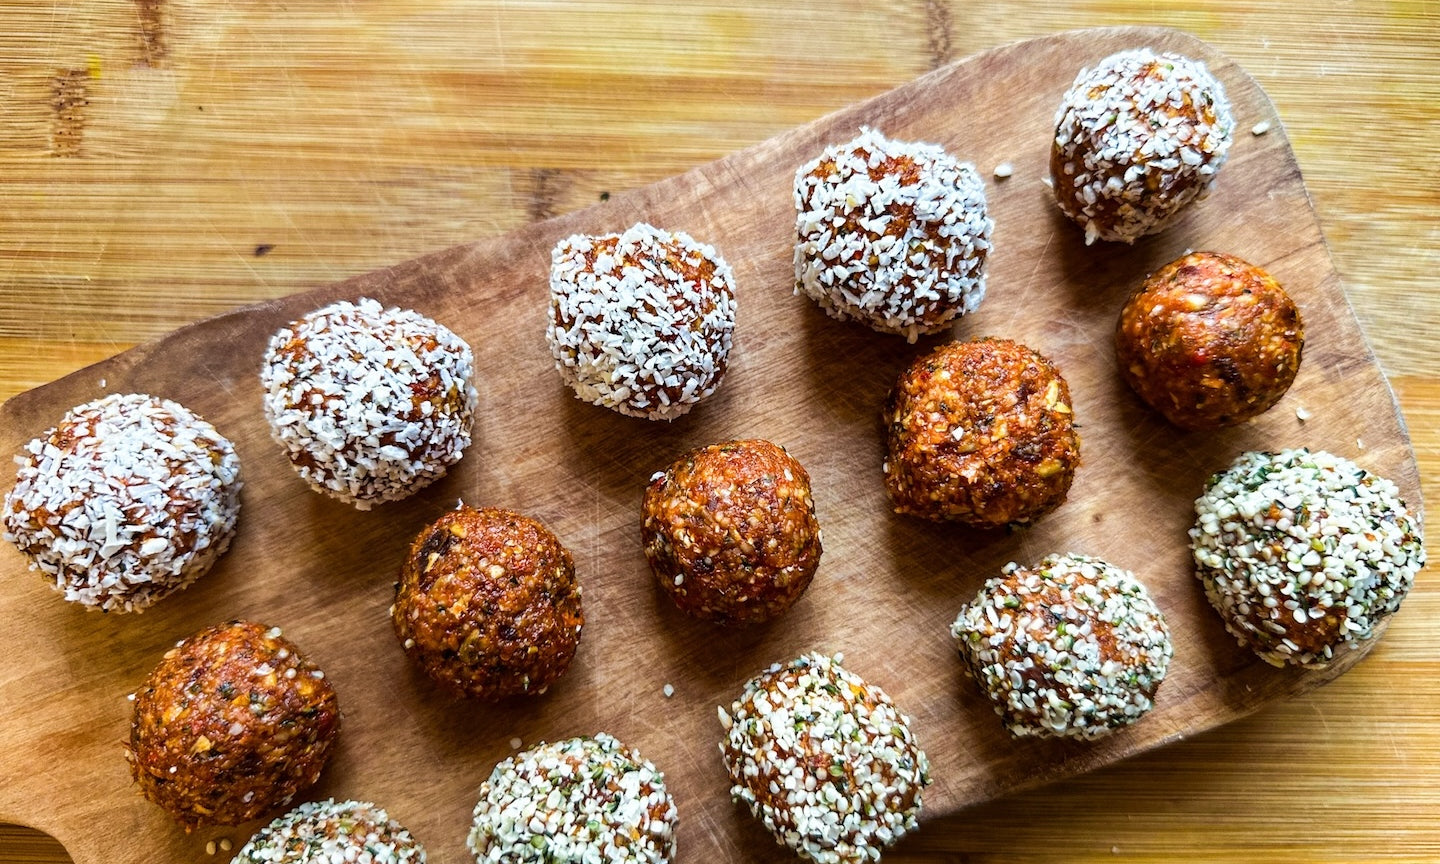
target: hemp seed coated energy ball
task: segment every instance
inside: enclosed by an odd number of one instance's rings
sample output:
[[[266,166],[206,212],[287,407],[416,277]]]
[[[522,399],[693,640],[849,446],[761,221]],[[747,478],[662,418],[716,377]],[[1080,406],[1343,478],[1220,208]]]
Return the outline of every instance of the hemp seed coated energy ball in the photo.
[[[1266,271],[1233,256],[1209,252],[1193,252],[1173,261],[1145,280],[1123,309],[1116,330],[1117,366],[1130,388],[1171,423],[1184,429],[1214,429],[1239,424],[1268,410],[1287,392],[1298,370],[1303,348],[1303,327],[1298,309],[1285,291]]]
[[[593,737],[579,737],[535,747],[501,761],[481,787],[467,844],[479,864],[550,864],[554,862],[605,862],[609,864],[667,864],[674,859],[677,811],[660,772],[636,750],[601,732]]]
[[[1187,204],[1207,194],[1226,158],[1235,125],[1223,87],[1201,62],[1168,52],[1158,54],[1147,48],[1117,53],[1080,72],[1058,109],[1050,164],[1051,184],[1060,210],[1084,228],[1087,246],[1097,239],[1133,243],[1136,239],[1162,230]]]
[[[17,546],[69,601],[100,611],[137,612],[192,583],[211,568],[232,542],[240,507],[239,461],[232,444],[207,422],[179,404],[142,394],[115,394],[70,409],[56,426],[28,443],[20,457],[16,483],[3,501],[4,538]]]
[[[314,489],[365,510],[377,503],[405,498],[443,476],[469,446],[477,395],[472,383],[473,359],[470,347],[451,331],[415,311],[383,307],[375,300],[363,298],[356,303],[341,301],[319,309],[281,329],[270,341],[261,373],[265,412],[274,438],[285,450],[298,474]]]
[[[1029,523],[1056,508],[1065,500],[1079,462],[1079,437],[1075,429],[1068,385],[1052,362],[1028,347],[1009,340],[983,339],[945,344],[916,359],[902,375],[888,397],[885,410],[888,456],[882,467],[895,511],[938,521],[957,521],[980,528]]]
[[[338,862],[355,862],[359,864],[424,864],[427,854],[418,841],[383,809],[367,802],[326,800],[304,803],[265,826],[240,849],[233,860],[234,864],[334,864]]]
[[[959,162],[937,145],[894,141],[867,127],[856,140],[831,147],[797,171],[794,192],[797,240],[794,255],[797,288],[838,320],[858,320],[881,332],[901,334],[913,343],[919,334],[941,331],[953,320],[976,309],[986,293],[985,271],[994,224],[988,213],[982,180],[972,164]]]
[[[1238,642],[1274,666],[1324,667],[1343,650],[1356,648],[1373,636],[1377,627],[1398,609],[1426,560],[1421,532],[1391,481],[1371,473],[1348,460],[1323,451],[1296,449],[1274,453],[1247,451],[1230,468],[1211,477],[1202,496],[1195,501],[1197,519],[1189,534],[1197,572],[1208,598]]]
[[[988,580],[972,602],[963,609],[951,628],[963,662],[1014,736],[1098,738],[1133,723],[1152,709],[1156,692],[1164,678],[1174,650],[1164,618],[1142,584],[1131,573],[1094,557],[1071,554],[1049,556],[1033,567],[1007,564],[1000,577]]]
[[[682,232],[670,232],[640,222],[622,233],[597,236],[575,235],[561,241],[552,252],[550,321],[546,335],[561,377],[580,399],[635,418],[672,420],[683,415],[718,388],[727,369],[735,321],[735,290],[732,270],[715,249]]]
[[[289,805],[295,796],[316,782],[338,735],[341,717],[335,692],[320,670],[300,655],[295,645],[282,637],[280,629],[246,621],[232,621],[204,629],[171,648],[136,693],[127,756],[142,794],[174,817],[188,831],[207,825],[236,825]]]
[[[719,746],[732,783],[731,798],[746,805],[783,846],[818,864],[842,864],[879,860],[882,850],[917,828],[923,789],[930,783],[928,759],[910,731],[909,722],[884,691],[840,667],[842,657],[811,653],[784,664],[776,664],[748,681],[728,711],[718,709],[726,734]]]
[[[406,654],[434,680],[457,695],[491,702],[521,694],[542,694],[567,670],[576,652],[584,620],[572,556],[555,535],[535,519],[497,508],[475,509],[463,506],[442,516],[418,535],[404,561],[391,612],[393,626]]]
[[[644,493],[642,534],[646,556],[660,585],[681,610],[692,616],[727,626],[757,623],[777,616],[789,608],[810,585],[823,550],[807,471],[781,447],[765,440],[735,440],[692,450],[652,477]]]

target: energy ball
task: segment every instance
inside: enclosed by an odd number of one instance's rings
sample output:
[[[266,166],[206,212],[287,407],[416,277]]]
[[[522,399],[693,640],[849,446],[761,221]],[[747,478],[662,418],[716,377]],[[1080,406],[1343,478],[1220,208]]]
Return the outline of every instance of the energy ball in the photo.
[[[1264,270],[1232,256],[1209,252],[1194,252],[1177,259],[1150,276],[1124,306],[1116,330],[1117,363],[1123,378],[1145,402],[1176,426],[1187,429],[1214,429],[1238,424],[1268,410],[1285,394],[1296,376],[1303,349],[1303,328],[1298,309],[1283,288]]]
[[[542,864],[598,861],[619,864],[667,864],[674,859],[677,810],[660,771],[633,748],[627,747],[606,733],[539,745],[500,762],[482,786],[467,844],[479,864]]]
[[[142,794],[174,817],[188,832],[199,826],[239,824],[290,804],[295,795],[316,783],[340,729],[341,717],[335,692],[320,669],[302,657],[294,644],[281,636],[280,629],[246,621],[231,621],[202,630],[169,650],[135,695],[127,757]]]
[[[470,347],[451,331],[415,311],[383,307],[375,300],[363,298],[356,303],[341,301],[317,310],[281,329],[270,341],[261,372],[265,411],[274,438],[284,449],[301,478],[314,489],[365,511],[376,503],[406,498],[444,475],[469,445],[477,395],[472,383],[473,357]]]
[[[1274,453],[1247,451],[1228,469],[1211,477],[1195,506],[1197,521],[1189,532],[1196,571],[1210,601],[1238,642],[1274,666],[1324,667],[1341,651],[1357,648],[1373,636],[1377,627],[1398,609],[1426,558],[1419,524],[1411,517],[1394,484],[1345,459],[1320,450],[1295,449]]]
[[[231,864],[333,864],[337,862],[365,862],[369,864],[424,864],[426,857],[425,849],[404,827],[390,817],[385,810],[367,802],[326,800],[304,803],[274,820],[254,835],[237,853]]]
[[[652,477],[644,493],[642,534],[646,556],[660,585],[682,611],[695,617],[727,626],[763,622],[787,610],[809,586],[823,550],[807,471],[781,447],[764,440],[737,440],[692,450]]]
[[[842,657],[811,653],[784,664],[775,664],[747,682],[727,713],[722,706],[718,713],[726,734],[719,747],[732,783],[731,798],[746,805],[783,846],[816,863],[878,861],[882,850],[917,828],[923,790],[930,782],[928,759],[909,728],[909,718],[902,714],[884,691],[840,667]]]
[[[567,670],[576,652],[584,620],[572,556],[553,533],[536,520],[502,509],[461,507],[443,515],[418,535],[404,560],[391,613],[393,626],[406,654],[440,685],[458,695],[491,702],[521,694],[542,694]]]
[[[14,488],[5,496],[3,510],[4,537],[29,557],[31,568],[45,573],[67,600],[100,611],[138,612],[195,581],[226,551],[234,535],[240,506],[240,464],[232,444],[209,423],[177,403],[142,394],[115,394],[70,409],[56,426],[25,445]]]
[[[635,418],[672,420],[683,415],[718,388],[726,371],[735,322],[735,290],[732,270],[715,249],[682,232],[670,232],[640,222],[622,233],[597,236],[575,235],[561,241],[552,251],[550,321],[546,335],[560,375],[580,399]]]
[[[1163,615],[1142,584],[1127,571],[1093,557],[1071,554],[1049,556],[1033,567],[1007,564],[1000,577],[988,580],[972,602],[963,609],[950,629],[969,674],[976,680],[1009,731],[1016,736],[1099,738],[1134,722],[1150,711],[1174,651]]]
[[[941,331],[955,318],[974,311],[985,295],[985,272],[994,224],[988,213],[982,180],[972,164],[959,162],[935,144],[892,141],[870,128],[862,128],[859,138],[831,147],[797,171],[794,192],[797,240],[794,253],[797,293],[805,293],[835,319],[863,321],[877,331],[903,335],[913,343],[919,334]]]
[[[1224,89],[1202,62],[1171,53],[1140,49],[1117,53],[1080,72],[1058,109],[1050,166],[1053,191],[1061,211],[1084,228],[1087,245],[1097,240],[1131,242],[1162,230],[1186,205],[1207,193],[1226,158],[1235,126]]]
[[[1075,429],[1068,385],[1052,362],[1028,347],[1009,340],[985,339],[944,344],[917,359],[906,369],[888,397],[885,410],[888,455],[882,469],[895,511],[938,521],[954,520],[980,528],[1029,523],[1059,506],[1067,496],[1079,458],[1079,437]]]

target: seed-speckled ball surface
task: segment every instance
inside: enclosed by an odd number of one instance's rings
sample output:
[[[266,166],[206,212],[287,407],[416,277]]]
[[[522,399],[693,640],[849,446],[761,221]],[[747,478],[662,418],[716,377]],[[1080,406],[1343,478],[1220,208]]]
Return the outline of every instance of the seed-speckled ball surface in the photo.
[[[1230,468],[1213,476],[1195,505],[1197,520],[1189,532],[1196,570],[1207,596],[1237,640],[1273,665],[1325,666],[1341,651],[1358,647],[1373,636],[1377,627],[1398,609],[1426,560],[1420,530],[1392,482],[1328,452],[1298,449],[1272,453],[1253,451],[1241,455]]]
[[[426,853],[422,845],[383,809],[369,802],[326,800],[302,804],[263,827],[235,854],[233,864],[403,864],[426,864]]]
[[[1129,572],[1091,556],[1050,555],[1034,567],[1007,564],[1001,576],[988,580],[972,602],[963,609],[950,629],[963,662],[1008,728],[1015,736],[1098,738],[1135,722],[1153,708],[1155,696],[1174,652],[1166,622],[1144,586]]]
[[[807,471],[788,452],[769,441],[748,438],[691,450],[649,481],[643,499],[642,537],[647,558],[659,583],[680,609],[695,617],[725,625],[744,625],[768,620],[789,609],[811,583],[822,555],[821,538]]]
[[[288,805],[293,797],[316,782],[338,736],[341,718],[335,693],[321,670],[300,655],[298,649],[275,628],[247,621],[233,621],[203,629],[168,651],[135,695],[127,758],[142,795],[171,814],[187,830],[203,825],[236,825]]]
[[[261,372],[265,412],[274,438],[285,450],[297,473],[314,489],[364,510],[377,503],[405,498],[442,477],[469,444],[478,395],[472,383],[473,357],[470,346],[448,329],[415,311],[383,307],[371,298],[352,303],[343,301],[318,309],[277,332],[270,341]]]
[[[177,403],[141,394],[115,394],[70,409],[57,426],[28,443],[20,458],[16,484],[5,497],[3,508],[4,536],[29,557],[32,567],[51,577],[66,600],[104,611],[139,611],[185,587],[209,570],[231,543],[240,507],[240,464],[232,444],[210,424]]]
[[[677,810],[661,774],[650,761],[606,733],[539,745],[500,762],[482,786],[467,844],[479,864],[551,864],[555,862],[604,862],[608,864],[667,864],[674,859]]]
[[[559,242],[552,252],[550,321],[546,335],[560,375],[580,399],[636,418],[671,420],[683,415],[718,388],[726,372],[735,323],[735,288],[732,270],[715,249],[682,232],[669,232],[641,222],[617,235],[574,235]]]
[[[572,556],[553,533],[536,519],[498,508],[476,509],[462,506],[445,514],[417,535],[402,566],[390,617],[403,650],[434,680],[455,694],[494,702],[510,696],[544,693],[568,668],[577,650],[584,621],[580,586],[575,575]]]
[[[839,666],[842,658],[809,653],[785,664],[776,664],[748,681],[728,711],[720,707],[719,715],[726,734],[719,747],[732,783],[731,793],[784,845],[817,864],[877,861],[883,849],[917,828],[923,789],[930,783],[928,759],[910,730],[910,722],[884,691]]]
[[[1193,252],[1173,261],[1149,277],[1123,307],[1116,331],[1117,364],[1123,378],[1140,397],[1176,426],[1188,429],[1212,429],[1235,425],[1267,411],[1287,392],[1300,366],[1304,337],[1299,310],[1284,289],[1262,269],[1233,256],[1208,252]]]
[[[797,171],[794,192],[797,239],[794,254],[797,293],[805,293],[837,320],[860,320],[878,331],[903,335],[913,342],[918,335],[943,330],[953,319],[976,310],[986,291],[985,273],[994,225],[988,213],[983,182],[972,164],[959,162],[938,145],[895,141],[865,127],[855,140],[831,147]]]
[[[942,521],[953,520],[980,527],[1030,523],[1064,502],[1080,459],[1069,388],[1058,369],[1049,360],[1026,346],[1004,339],[983,339],[945,344],[916,359],[901,375],[886,402],[887,457],[883,465],[886,486],[896,512]]]
[[[1087,244],[1097,239],[1132,243],[1138,238],[1162,230],[1187,205],[1207,193],[1228,154],[1235,122],[1223,88],[1202,62],[1171,53],[1139,49],[1117,53],[1080,72],[1058,108],[1050,165],[1052,188],[1061,211],[1084,228]]]

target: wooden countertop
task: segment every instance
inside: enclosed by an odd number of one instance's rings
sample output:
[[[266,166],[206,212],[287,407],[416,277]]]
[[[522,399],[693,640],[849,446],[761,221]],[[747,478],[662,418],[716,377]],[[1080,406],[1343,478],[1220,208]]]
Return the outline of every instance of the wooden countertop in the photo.
[[[0,398],[13,395],[207,314],[297,291],[587,205],[606,193],[666,177],[913,78],[939,63],[1016,39],[1081,26],[1145,22],[1184,28],[1230,54],[1265,86],[1285,122],[1355,310],[1406,412],[1429,501],[1440,491],[1440,359],[1430,339],[1440,328],[1436,211],[1440,165],[1431,141],[1440,119],[1440,51],[1434,2],[1356,4],[1204,1],[1173,11],[1148,2],[1093,2],[1062,12],[1042,4],[907,2],[529,4],[428,0],[361,6],[314,2],[209,5],[161,0],[92,4],[75,0],[0,9],[0,191]],[[886,861],[1190,860],[1424,861],[1440,859],[1440,726],[1433,721],[1440,706],[1440,590],[1427,570],[1377,650],[1335,684],[1227,727],[1087,776],[928,823]],[[68,861],[56,843],[28,829],[0,826],[0,864]]]

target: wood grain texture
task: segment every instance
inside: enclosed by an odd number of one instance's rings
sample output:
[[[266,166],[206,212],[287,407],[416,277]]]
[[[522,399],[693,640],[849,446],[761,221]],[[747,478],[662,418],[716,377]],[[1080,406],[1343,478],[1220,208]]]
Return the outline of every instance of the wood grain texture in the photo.
[[[0,33],[14,110],[1,143],[10,207],[0,225],[6,289],[0,293],[0,384],[12,393],[208,312],[306,287],[594,201],[599,194],[669,174],[910,78],[930,65],[937,45],[956,56],[1025,35],[1076,25],[1162,18],[1217,43],[1259,78],[1278,103],[1360,314],[1408,412],[1427,484],[1437,462],[1435,358],[1422,334],[1436,321],[1433,227],[1435,157],[1422,130],[1436,119],[1434,4],[1386,4],[1383,14],[1329,3],[1302,17],[1278,5],[1211,3],[1159,14],[1150,4],[1093,3],[1056,11],[1003,4],[896,4],[881,11],[843,3],[760,11],[733,4],[670,9],[660,27],[655,6],[597,4],[575,24],[576,6],[412,4],[400,13],[257,5],[216,18],[175,3],[167,7],[168,67],[137,67],[135,6],[114,4],[8,6]],[[1219,858],[1253,855],[1256,847],[1293,859],[1434,858],[1438,843],[1427,819],[1440,785],[1433,728],[1435,598],[1421,585],[1373,658],[1332,687],[1232,727],[1078,780],[932,825],[890,860],[964,853],[974,860],[1047,859],[1058,836],[1084,857],[1127,853],[1161,859],[1199,847]],[[59,70],[92,72],[84,139],[94,147],[73,160],[49,157],[51,81]],[[218,104],[230,112],[206,132],[193,120]],[[1253,789],[1258,768],[1275,791],[1234,804]],[[366,100],[395,119],[381,135]],[[356,67],[373,63],[401,73],[376,77]],[[1296,798],[1321,817],[1295,820]],[[948,41],[932,30],[948,13]],[[0,861],[10,852],[9,835],[0,835]]]

